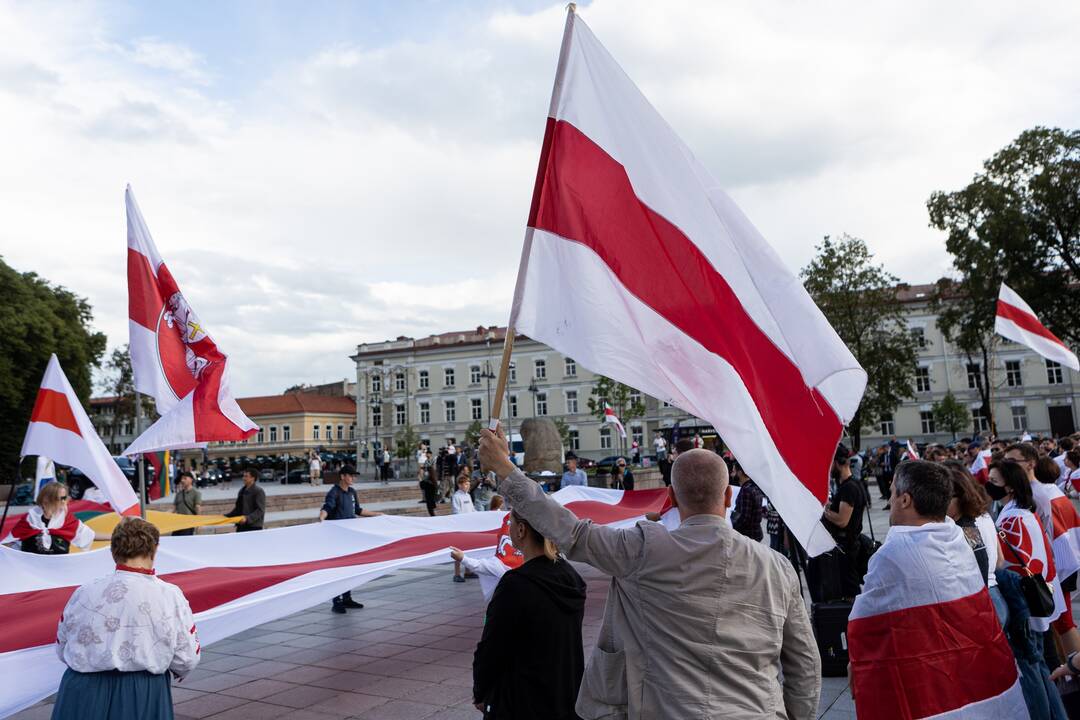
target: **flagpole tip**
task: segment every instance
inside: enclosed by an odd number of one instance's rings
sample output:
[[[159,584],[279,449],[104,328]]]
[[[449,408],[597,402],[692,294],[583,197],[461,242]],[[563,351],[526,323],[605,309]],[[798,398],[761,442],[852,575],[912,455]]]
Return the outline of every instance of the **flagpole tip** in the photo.
[[[566,6],[567,10],[570,14],[576,14],[576,3],[572,2]]]

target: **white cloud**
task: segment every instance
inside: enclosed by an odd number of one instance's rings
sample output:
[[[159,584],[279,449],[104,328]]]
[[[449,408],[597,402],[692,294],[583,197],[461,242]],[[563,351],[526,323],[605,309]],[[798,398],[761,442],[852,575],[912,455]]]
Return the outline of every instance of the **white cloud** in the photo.
[[[373,46],[330,44],[297,61],[270,62],[261,80],[241,95],[221,95],[230,71],[168,37],[121,38],[95,5],[0,5],[0,137],[6,138],[0,168],[0,254],[19,269],[32,270],[88,296],[113,346],[127,340],[122,187],[132,183],[161,252],[216,340],[236,358],[232,381],[241,393],[273,393],[291,384],[339,379],[352,371],[347,357],[357,343],[506,322],[563,21],[562,2],[531,15],[501,10],[487,17],[452,18],[453,26],[414,28],[410,37]],[[1075,126],[1080,108],[1080,46],[1073,37],[1080,13],[1075,2],[1021,6],[1010,4],[723,4],[598,0],[579,10],[593,30],[795,270],[806,262],[821,235],[846,231],[864,237],[892,271],[912,282],[932,280],[948,266],[940,235],[928,228],[924,203],[933,190],[961,187],[989,155],[1034,124]]]

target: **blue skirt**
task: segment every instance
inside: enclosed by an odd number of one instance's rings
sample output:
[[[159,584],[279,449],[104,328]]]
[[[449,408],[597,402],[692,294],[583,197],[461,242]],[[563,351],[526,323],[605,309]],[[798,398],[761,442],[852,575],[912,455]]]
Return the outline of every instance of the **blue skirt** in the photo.
[[[155,674],[144,671],[125,672],[117,670],[88,673],[77,672],[69,668],[64,673],[53,709],[52,720],[174,720],[169,673]]]

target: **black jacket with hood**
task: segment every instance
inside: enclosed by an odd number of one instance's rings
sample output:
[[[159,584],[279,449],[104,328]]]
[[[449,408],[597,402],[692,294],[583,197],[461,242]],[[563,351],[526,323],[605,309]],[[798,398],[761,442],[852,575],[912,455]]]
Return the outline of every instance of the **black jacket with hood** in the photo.
[[[554,562],[541,555],[504,574],[488,604],[485,628],[474,655],[473,702],[486,704],[485,720],[570,720],[578,718],[574,710],[584,668],[582,629],[587,584],[563,557]]]

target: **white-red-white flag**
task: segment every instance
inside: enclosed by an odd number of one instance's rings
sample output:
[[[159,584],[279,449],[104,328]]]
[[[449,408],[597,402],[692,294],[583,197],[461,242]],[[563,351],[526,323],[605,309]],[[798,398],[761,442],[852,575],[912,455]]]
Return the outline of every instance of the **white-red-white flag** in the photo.
[[[101,440],[71,386],[54,354],[50,359],[32,411],[28,428],[21,451],[22,456],[33,455],[46,456],[56,462],[78,468],[102,492],[116,511],[121,514],[139,514],[139,502],[129,482]]]
[[[1046,632],[1060,615],[1068,610],[1061,587],[1052,546],[1045,527],[1036,514],[1018,507],[1014,501],[1010,501],[1000,512],[996,522],[1000,532],[999,553],[1005,567],[1021,575],[1040,573],[1051,590],[1055,608],[1048,617],[1029,617],[1029,627],[1039,632]]]
[[[510,320],[518,331],[577,359],[585,367],[657,397],[712,423],[741,464],[772,501],[790,528],[813,556],[834,546],[820,521],[832,459],[844,426],[859,406],[867,376],[793,274],[571,9],[566,24]]]
[[[136,390],[154,398],[161,417],[122,453],[130,455],[168,449],[197,447],[207,442],[244,440],[257,432],[257,426],[243,413],[229,389],[227,356],[218,348],[182,294],[175,280],[159,254],[129,186],[125,194],[127,215],[130,352]]]
[[[1046,359],[1057,362],[1076,371],[1080,371],[1080,360],[1063,342],[1041,323],[1030,306],[1014,291],[1002,282],[996,307],[995,332],[1008,339],[1028,347]]]
[[[981,450],[977,455],[969,470],[978,482],[985,484],[989,478],[989,464],[992,454],[990,450]]]
[[[1057,574],[1063,581],[1080,570],[1080,517],[1073,503],[1056,484],[1033,482],[1031,485],[1038,515],[1051,537],[1054,562]]]
[[[907,455],[908,459],[913,460],[919,460],[920,456],[916,446],[911,439],[908,439],[907,444]]]
[[[856,597],[847,625],[852,691],[859,720],[913,720],[932,717],[936,720],[965,720],[973,718],[1028,718],[1015,661],[974,556],[960,528],[949,520],[920,526],[893,526],[881,548],[871,557],[862,592]]]
[[[614,424],[618,431],[621,437],[625,439],[627,436],[625,429],[621,421],[610,404],[605,402],[604,407],[604,422],[607,423]]]

